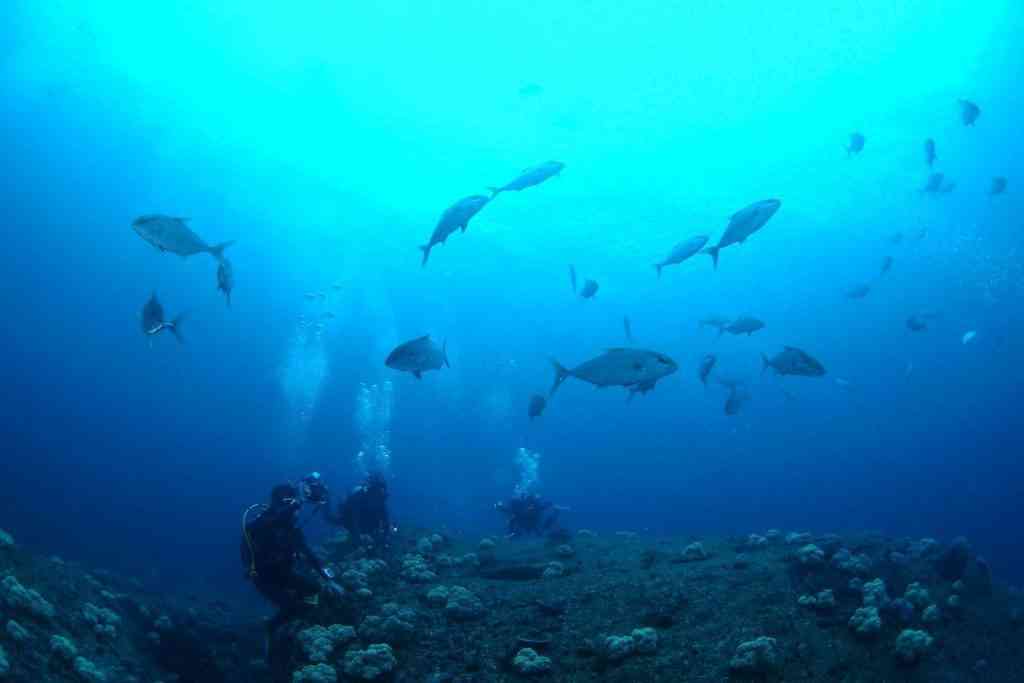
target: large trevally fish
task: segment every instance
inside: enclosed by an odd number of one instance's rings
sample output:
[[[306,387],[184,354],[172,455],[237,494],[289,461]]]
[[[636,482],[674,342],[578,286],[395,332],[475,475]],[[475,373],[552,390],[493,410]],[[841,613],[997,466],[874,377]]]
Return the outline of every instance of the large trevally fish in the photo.
[[[422,373],[431,370],[438,370],[443,366],[450,367],[447,356],[445,343],[439,346],[428,335],[399,344],[388,356],[385,361],[386,366],[393,369],[413,374],[417,379],[421,379]]]
[[[687,240],[680,242],[674,246],[668,255],[660,262],[653,265],[660,279],[662,268],[669,265],[675,265],[681,263],[695,254],[701,251],[709,239],[708,235],[697,235]]]
[[[526,169],[514,179],[501,187],[492,187],[488,188],[492,193],[492,198],[502,192],[513,191],[519,191],[540,184],[545,181],[560,174],[565,165],[561,162],[555,161],[548,161],[537,166]]]
[[[133,230],[141,237],[162,252],[170,252],[186,257],[199,253],[209,253],[219,261],[223,261],[223,253],[225,249],[234,244],[234,240],[211,246],[187,226],[188,219],[156,214],[137,217],[132,224]]]
[[[754,203],[732,215],[729,224],[717,245],[708,248],[703,252],[711,255],[715,269],[717,267],[719,250],[733,244],[741,244],[755,232],[765,225],[770,218],[776,213],[781,205],[781,201],[777,199],[768,199]]]
[[[488,202],[489,198],[482,195],[472,195],[458,201],[447,209],[441,216],[427,244],[419,246],[423,254],[421,265],[425,266],[429,257],[431,249],[438,244],[444,244],[449,236],[458,230],[465,231],[471,218],[477,214]]]
[[[678,367],[675,361],[666,355],[659,352],[639,349],[612,348],[572,369],[566,369],[554,359],[555,379],[550,394],[554,393],[565,380],[571,377],[590,383],[598,387],[619,386],[638,390],[644,393],[654,388],[657,381],[675,372]]]

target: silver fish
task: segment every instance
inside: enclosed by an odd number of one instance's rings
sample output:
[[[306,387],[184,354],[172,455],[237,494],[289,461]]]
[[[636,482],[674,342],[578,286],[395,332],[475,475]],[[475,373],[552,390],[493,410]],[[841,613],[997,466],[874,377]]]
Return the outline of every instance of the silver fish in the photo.
[[[734,416],[738,414],[745,403],[751,398],[751,394],[744,388],[739,386],[733,386],[725,402],[724,409],[725,414],[729,416]]]
[[[546,406],[546,400],[544,396],[539,394],[531,396],[528,406],[528,415],[531,420],[542,415]]]
[[[712,258],[714,267],[717,268],[719,250],[733,244],[741,244],[754,233],[765,225],[781,206],[781,201],[777,199],[768,199],[754,203],[732,215],[729,224],[717,245],[705,249],[703,253],[709,254]]]
[[[850,135],[850,141],[847,149],[848,157],[859,153],[864,149],[865,139],[862,134],[855,132]]]
[[[720,328],[720,335],[725,332],[735,335],[745,334],[749,336],[755,332],[765,327],[765,323],[758,319],[748,316],[742,316],[726,326]]]
[[[629,320],[628,316],[623,319],[624,330],[627,342],[631,343],[633,342],[633,338],[630,319]]]
[[[576,294],[577,292],[577,278],[576,271],[573,265],[569,264],[569,270],[570,280],[572,288],[573,293]]]
[[[680,242],[674,246],[668,255],[659,263],[653,264],[660,279],[662,268],[666,266],[679,264],[694,255],[700,252],[704,247],[709,239],[708,235],[697,235],[687,240]]]
[[[894,262],[894,258],[890,256],[886,256],[883,260],[880,273],[884,275],[889,272]]]
[[[458,230],[465,231],[471,218],[477,214],[489,201],[488,197],[481,195],[473,195],[462,199],[451,206],[443,213],[430,238],[428,243],[419,247],[423,253],[421,265],[425,266],[432,248],[439,244],[444,244],[449,236]]]
[[[708,326],[716,328],[719,330],[719,336],[724,333],[724,329],[731,321],[727,318],[716,316],[711,316],[698,322],[700,326]]]
[[[992,181],[990,191],[990,195],[994,196],[1001,194],[1005,191],[1007,184],[1007,179],[1004,177],[995,177]]]
[[[927,317],[924,315],[913,315],[906,319],[906,325],[909,330],[913,332],[920,332],[928,329]]]
[[[932,167],[936,158],[936,152],[935,143],[933,139],[930,138],[925,140],[924,147],[925,155],[925,159],[928,166]]]
[[[513,191],[518,191],[538,185],[551,178],[559,175],[565,166],[563,162],[553,161],[548,161],[537,166],[525,169],[514,179],[503,186],[487,188],[492,192],[492,198],[502,192]]]
[[[400,371],[409,372],[414,375],[417,379],[421,379],[422,373],[431,370],[438,370],[442,367],[450,367],[446,352],[446,343],[443,343],[440,347],[433,342],[428,334],[401,344],[391,351],[385,361],[387,367]]]
[[[233,288],[234,281],[233,274],[233,267],[230,261],[225,258],[220,261],[217,271],[217,289],[223,292],[226,298],[227,306],[231,308],[231,292]]]
[[[165,330],[171,331],[179,343],[184,342],[180,328],[181,323],[184,318],[184,313],[170,321],[166,321],[164,310],[154,292],[141,311],[141,328],[143,333],[150,337],[154,336]]]
[[[717,361],[716,355],[712,354],[705,355],[700,364],[698,370],[698,375],[700,380],[706,387],[708,379]]]
[[[921,192],[925,194],[937,194],[943,189],[944,175],[945,174],[938,172],[931,174]]]
[[[784,350],[771,358],[762,353],[763,369],[773,368],[778,375],[792,375],[812,377],[819,377],[826,374],[826,370],[820,362],[802,350],[794,347],[784,346]]]
[[[845,294],[847,298],[856,299],[862,299],[866,297],[871,290],[871,286],[868,284],[858,284],[848,289]]]
[[[536,83],[526,83],[519,88],[519,95],[525,98],[538,96],[542,94],[544,90],[542,86]]]
[[[979,105],[967,100],[959,100],[958,102],[961,108],[961,117],[962,121],[965,126],[973,126],[980,115],[981,111]]]
[[[595,281],[590,279],[586,279],[579,295],[584,299],[589,299],[596,295],[600,285]]]
[[[566,369],[554,359],[555,377],[550,393],[552,395],[566,379],[572,377],[593,384],[598,387],[617,386],[633,388],[643,393],[652,389],[660,379],[675,372],[678,367],[674,360],[659,352],[637,349],[614,348],[572,369]]]
[[[133,230],[141,237],[162,252],[170,252],[186,257],[199,253],[209,253],[219,261],[223,259],[224,250],[234,244],[234,240],[211,246],[187,226],[188,219],[155,214],[137,217],[132,224]]]

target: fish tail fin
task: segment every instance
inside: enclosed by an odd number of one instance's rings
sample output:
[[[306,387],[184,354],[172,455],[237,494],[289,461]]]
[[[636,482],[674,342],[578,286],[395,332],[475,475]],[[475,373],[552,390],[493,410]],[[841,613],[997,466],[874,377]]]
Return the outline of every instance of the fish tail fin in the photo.
[[[185,340],[181,332],[181,325],[186,316],[186,313],[180,314],[171,321],[165,324],[169,329],[179,343],[185,343]]]
[[[660,279],[661,274],[662,270],[662,265],[660,264],[654,264],[653,268],[655,268],[657,273],[657,277]]]
[[[556,359],[550,359],[554,368],[555,374],[554,382],[548,396],[553,396],[556,391],[567,378],[571,376],[571,372],[560,364]]]
[[[209,248],[209,252],[219,261],[224,261],[224,251],[229,247],[235,244],[236,240],[231,240],[215,245]]]
[[[488,186],[486,189],[491,192],[491,200],[503,191],[500,187]]]
[[[422,245],[418,247],[423,253],[421,264],[424,268],[427,263],[429,257],[430,249],[431,249],[430,245]]]
[[[702,252],[712,257],[713,264],[713,268],[717,270],[718,259],[719,255],[720,247],[716,246],[707,248]]]
[[[771,365],[769,358],[763,353],[761,355],[763,365],[762,366],[762,375]]]
[[[230,309],[232,307],[231,302],[231,296],[230,292],[226,292],[225,294],[227,307]]]
[[[447,351],[446,340],[444,340],[442,344],[442,356],[445,367],[451,368],[450,363],[447,355]]]

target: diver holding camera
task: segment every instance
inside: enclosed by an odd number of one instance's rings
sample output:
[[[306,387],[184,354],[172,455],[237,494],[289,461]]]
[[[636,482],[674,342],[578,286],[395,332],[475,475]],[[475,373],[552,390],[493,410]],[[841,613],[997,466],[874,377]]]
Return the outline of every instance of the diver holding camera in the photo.
[[[328,502],[328,491],[319,474],[314,472],[296,484],[289,483],[279,484],[272,489],[269,504],[257,504],[249,507],[242,516],[242,532],[241,555],[247,577],[264,597],[276,605],[279,611],[267,626],[271,631],[306,608],[318,605],[320,592],[332,597],[340,597],[344,591],[333,579],[333,573],[311,549],[299,524],[299,513],[304,503],[320,506]]]

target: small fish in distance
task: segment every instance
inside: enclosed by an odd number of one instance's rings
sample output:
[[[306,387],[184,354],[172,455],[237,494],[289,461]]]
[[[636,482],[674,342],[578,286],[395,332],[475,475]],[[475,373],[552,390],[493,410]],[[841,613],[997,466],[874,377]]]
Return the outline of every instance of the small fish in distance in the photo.
[[[445,210],[438,222],[427,244],[418,247],[423,252],[422,265],[426,265],[432,248],[440,244],[444,244],[450,235],[459,230],[465,232],[469,222],[489,201],[488,197],[481,195],[473,195],[460,200]]]
[[[729,224],[717,245],[707,248],[702,252],[711,256],[715,269],[717,267],[720,250],[733,244],[742,244],[753,234],[765,225],[781,206],[781,201],[777,199],[769,199],[756,202],[735,213],[731,216]]]
[[[523,170],[520,175],[501,187],[489,187],[493,198],[502,192],[519,191],[538,185],[551,178],[559,175],[566,165],[557,161],[548,161],[537,166],[529,168]]]
[[[850,135],[850,141],[846,151],[847,151],[848,157],[858,154],[863,150],[865,142],[864,136],[861,133],[855,132]]]
[[[165,330],[169,330],[180,344],[184,342],[181,332],[181,324],[184,318],[184,314],[179,315],[170,321],[166,320],[163,308],[154,292],[141,311],[141,324],[142,332],[147,336],[152,337]]]

